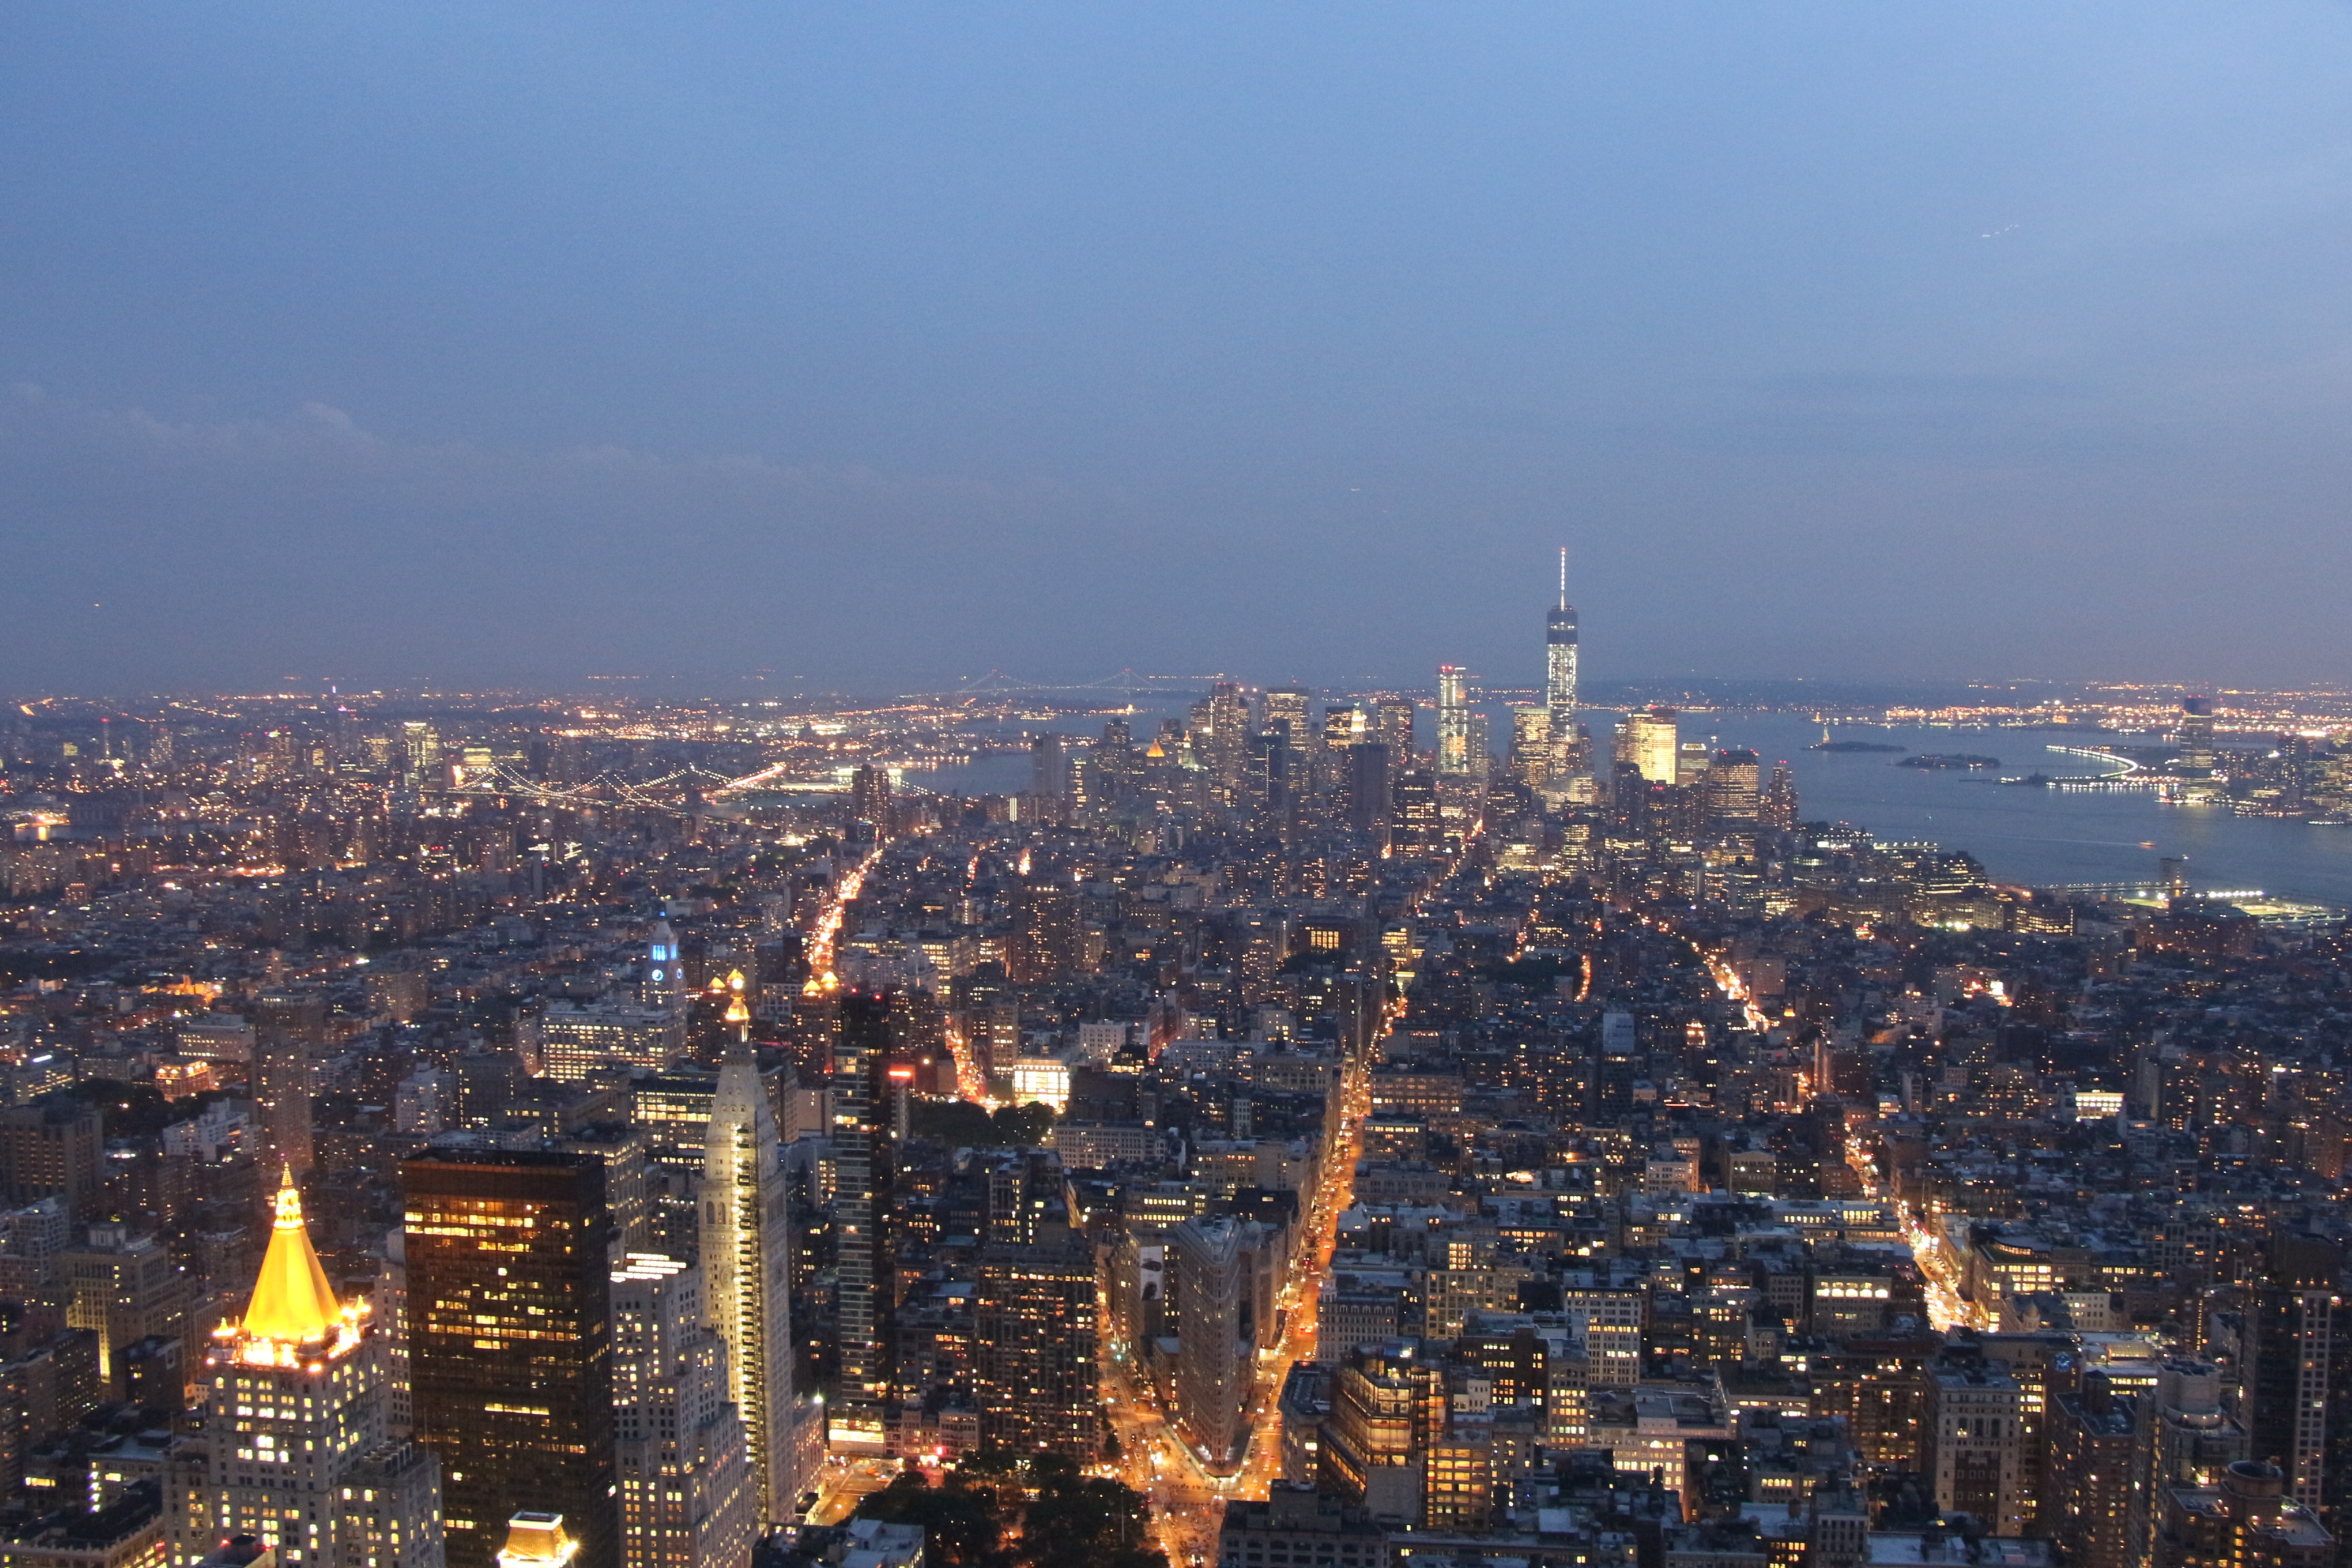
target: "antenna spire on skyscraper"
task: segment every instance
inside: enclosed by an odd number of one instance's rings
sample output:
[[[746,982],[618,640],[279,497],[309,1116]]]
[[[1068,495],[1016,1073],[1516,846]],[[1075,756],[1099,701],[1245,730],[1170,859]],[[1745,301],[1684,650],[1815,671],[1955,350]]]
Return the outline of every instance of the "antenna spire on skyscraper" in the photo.
[[[1557,605],[1547,613],[1547,650],[1545,705],[1549,711],[1554,777],[1573,772],[1580,766],[1578,678],[1579,653],[1577,616],[1567,597],[1567,548],[1559,548],[1559,596]]]

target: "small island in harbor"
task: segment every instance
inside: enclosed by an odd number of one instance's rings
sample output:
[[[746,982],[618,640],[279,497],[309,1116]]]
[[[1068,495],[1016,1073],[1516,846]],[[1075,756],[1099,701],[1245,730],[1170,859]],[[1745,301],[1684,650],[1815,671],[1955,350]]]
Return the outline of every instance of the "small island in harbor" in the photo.
[[[1900,760],[1895,766],[1931,770],[1967,771],[1997,768],[2000,764],[1999,758],[1968,753],[1921,753]]]
[[[1908,749],[1899,744],[1862,741],[1824,741],[1810,744],[1807,750],[1833,753],[1898,753]]]

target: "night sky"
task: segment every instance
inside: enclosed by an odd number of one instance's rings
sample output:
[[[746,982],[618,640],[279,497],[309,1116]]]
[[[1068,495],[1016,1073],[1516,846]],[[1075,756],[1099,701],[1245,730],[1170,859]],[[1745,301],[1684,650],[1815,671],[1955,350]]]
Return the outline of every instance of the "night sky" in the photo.
[[[572,684],[592,674],[777,678],[877,690],[998,668],[1041,679],[1136,669],[1339,683],[1421,680],[1443,659],[1509,685],[1535,681],[1556,546],[1569,544],[1593,676],[2352,680],[2352,5],[2337,4],[73,4],[0,11],[0,690],[111,691],[302,681]]]

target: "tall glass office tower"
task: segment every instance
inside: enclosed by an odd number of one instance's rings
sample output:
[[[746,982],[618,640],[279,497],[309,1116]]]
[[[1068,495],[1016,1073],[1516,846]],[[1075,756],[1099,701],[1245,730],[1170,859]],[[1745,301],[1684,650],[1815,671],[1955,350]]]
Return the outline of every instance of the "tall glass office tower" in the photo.
[[[1465,775],[1477,771],[1475,751],[1474,715],[1469,698],[1469,671],[1457,666],[1440,666],[1437,674],[1437,772],[1448,775]]]
[[[1567,552],[1564,547],[1559,555],[1559,595],[1556,605],[1548,614],[1546,707],[1549,710],[1551,743],[1555,756],[1566,763],[1576,741],[1579,700],[1579,634],[1577,614],[1567,599]]]

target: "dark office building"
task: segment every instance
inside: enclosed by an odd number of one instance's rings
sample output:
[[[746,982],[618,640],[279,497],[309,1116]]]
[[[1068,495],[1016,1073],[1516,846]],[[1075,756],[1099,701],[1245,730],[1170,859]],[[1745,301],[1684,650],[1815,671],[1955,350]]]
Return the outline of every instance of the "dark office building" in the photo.
[[[2137,1400],[2114,1394],[2103,1375],[2093,1373],[2078,1394],[2062,1394],[2050,1401],[2045,1424],[2047,1473],[2041,1500],[2040,1522],[2044,1534],[2060,1543],[2073,1568],[2133,1568],[2147,1530],[2147,1500],[2141,1489],[2143,1436]]]
[[[602,1160],[593,1154],[433,1149],[403,1165],[415,1436],[441,1457],[447,1568],[492,1568],[510,1517],[526,1510],[559,1513],[581,1546],[577,1568],[619,1568],[609,1281],[611,1230]]]
[[[1348,748],[1347,801],[1349,826],[1360,835],[1385,837],[1390,826],[1391,761],[1388,746],[1370,742]]]
[[[2347,1494],[2352,1494],[2352,1320],[2341,1288],[2346,1258],[2335,1244],[2318,1236],[2286,1234],[2275,1237],[2257,1300],[2257,1330],[2249,1427],[2253,1458],[2284,1472],[2285,1498],[2312,1510],[2325,1527],[2341,1540],[2347,1525]]]
[[[268,1180],[274,1181],[280,1168],[290,1168],[299,1178],[313,1165],[312,1052],[327,1038],[325,997],[314,993],[285,992],[263,995],[256,1011],[253,1085],[260,1121],[261,1163]]]
[[[1063,738],[1056,734],[1045,733],[1034,737],[1031,746],[1032,773],[1030,796],[1042,818],[1052,823],[1062,820],[1066,811],[1069,774],[1069,760]]]
[[[887,768],[867,765],[856,769],[851,779],[850,811],[853,822],[871,827],[872,837],[887,837],[891,817],[892,792]]]
[[[1393,782],[1391,805],[1391,841],[1400,854],[1431,855],[1443,851],[1444,837],[1434,776],[1426,770],[1412,767],[1399,773]]]
[[[981,1252],[977,1271],[974,1385],[981,1405],[982,1438],[1016,1454],[1052,1449],[1089,1463],[1101,1447],[1102,1415],[1097,1394],[1097,1299],[1094,1252],[1062,1224],[1054,1224],[1029,1245],[991,1245]]]
[[[1008,945],[1007,974],[1015,984],[1045,984],[1066,979],[1076,968],[1079,951],[1076,894],[1066,881],[1045,875],[1022,880],[1013,890],[1014,922]]]
[[[838,1383],[828,1417],[829,1438],[836,1449],[854,1453],[881,1452],[885,1447],[883,1410],[891,1388],[888,1357],[891,1259],[888,1231],[891,1152],[882,1076],[893,1052],[892,1004],[887,995],[842,993],[833,1073],[835,1193]]]
[[[18,1208],[54,1195],[63,1200],[72,1218],[89,1218],[98,1209],[105,1174],[103,1118],[96,1107],[69,1093],[58,1090],[26,1104],[0,1109],[0,1205]]]

